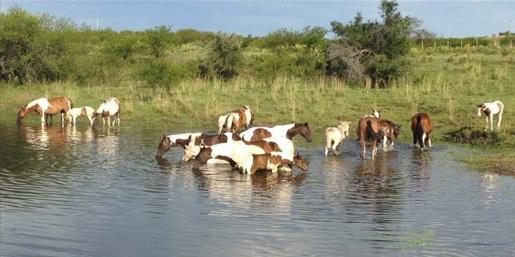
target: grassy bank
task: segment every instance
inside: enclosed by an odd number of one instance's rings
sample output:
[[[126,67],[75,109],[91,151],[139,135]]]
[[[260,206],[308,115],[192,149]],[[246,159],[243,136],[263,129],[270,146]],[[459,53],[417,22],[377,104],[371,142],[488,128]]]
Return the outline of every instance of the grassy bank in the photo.
[[[280,77],[270,81],[264,81],[241,76],[231,81],[185,80],[173,86],[170,92],[148,89],[138,82],[126,81],[116,87],[96,86],[80,87],[73,83],[59,83],[26,85],[0,84],[0,94],[4,100],[0,103],[0,113],[3,120],[14,120],[17,109],[31,100],[43,96],[65,95],[73,99],[75,106],[89,105],[96,107],[102,99],[115,95],[122,101],[122,119],[138,121],[143,125],[157,126],[162,127],[165,132],[168,127],[179,127],[212,130],[216,129],[216,116],[243,104],[249,104],[256,112],[256,124],[270,125],[295,121],[309,122],[320,139],[323,127],[335,124],[337,119],[350,120],[354,126],[361,115],[369,113],[371,108],[381,109],[385,118],[403,125],[400,141],[410,142],[411,138],[409,119],[415,112],[429,112],[435,124],[433,140],[437,143],[442,141],[442,135],[446,132],[468,125],[476,129],[482,129],[484,125],[484,118],[477,118],[476,104],[494,100],[502,100],[506,106],[502,128],[499,134],[501,141],[500,145],[483,147],[477,150],[478,154],[472,158],[463,158],[466,162],[483,169],[491,166],[487,160],[501,160],[509,171],[515,162],[515,123],[511,103],[515,102],[515,67],[512,55],[469,53],[435,53],[424,51],[413,55],[414,68],[407,79],[397,82],[387,89],[376,89],[349,86],[338,80],[323,78],[308,81],[290,77]],[[36,116],[30,116],[29,120],[37,122]]]

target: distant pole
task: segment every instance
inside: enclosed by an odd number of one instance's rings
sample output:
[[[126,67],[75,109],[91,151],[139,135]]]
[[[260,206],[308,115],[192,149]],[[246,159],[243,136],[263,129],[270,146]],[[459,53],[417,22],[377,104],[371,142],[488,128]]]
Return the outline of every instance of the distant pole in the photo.
[[[448,46],[450,49],[450,41],[452,29],[452,22],[453,21],[449,20],[448,25]]]
[[[99,30],[99,20],[100,19],[96,18],[96,30]]]

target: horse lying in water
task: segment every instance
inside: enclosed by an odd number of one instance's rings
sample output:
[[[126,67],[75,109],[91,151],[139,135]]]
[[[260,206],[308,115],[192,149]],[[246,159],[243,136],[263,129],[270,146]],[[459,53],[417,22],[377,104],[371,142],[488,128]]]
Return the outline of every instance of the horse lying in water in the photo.
[[[270,153],[257,155],[253,155],[253,160],[252,165],[250,170],[250,174],[254,174],[257,170],[269,170],[275,173],[281,168],[285,168],[290,169],[294,165],[300,169],[304,171],[308,171],[308,163],[303,157],[298,154],[292,155],[288,153],[280,152],[272,152]]]
[[[20,123],[23,118],[30,112],[34,111],[41,116],[41,123],[44,124],[47,122],[48,117],[56,114],[61,113],[61,125],[64,126],[65,120],[65,114],[71,109],[73,105],[71,99],[62,96],[50,99],[44,98],[37,99],[32,101],[23,107],[21,107],[17,115],[17,123]]]

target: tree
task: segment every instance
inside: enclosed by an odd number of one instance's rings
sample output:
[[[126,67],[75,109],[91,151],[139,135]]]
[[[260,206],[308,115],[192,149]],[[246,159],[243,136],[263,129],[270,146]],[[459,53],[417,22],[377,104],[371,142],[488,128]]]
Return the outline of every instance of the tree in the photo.
[[[238,75],[238,71],[242,61],[242,52],[240,40],[233,34],[218,34],[211,46],[208,56],[204,63],[200,65],[199,69],[202,76],[211,77],[216,77],[224,79],[230,79]]]
[[[158,26],[154,28],[146,30],[147,36],[147,41],[150,51],[151,55],[157,58],[161,57],[165,52],[167,48],[171,43],[173,38],[173,34],[171,30],[171,26]]]
[[[359,62],[365,69],[365,75],[372,80],[372,85],[386,86],[392,79],[396,79],[404,74],[409,64],[406,57],[410,48],[410,36],[417,22],[411,17],[402,15],[397,9],[398,2],[382,0],[380,5],[381,17],[381,21],[365,21],[359,12],[353,20],[347,24],[333,21],[331,24],[333,32],[338,36],[338,44],[345,48],[350,48],[355,54],[347,54],[347,56],[360,55]],[[328,62],[328,69],[335,69],[334,64]],[[349,65],[342,65],[341,68],[349,67]],[[341,72],[338,74],[346,74],[346,72]]]

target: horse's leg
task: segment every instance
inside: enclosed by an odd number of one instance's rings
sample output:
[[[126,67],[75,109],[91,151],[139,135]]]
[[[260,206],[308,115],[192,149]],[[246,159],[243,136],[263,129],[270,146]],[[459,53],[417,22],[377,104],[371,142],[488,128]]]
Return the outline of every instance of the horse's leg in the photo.
[[[492,133],[493,129],[493,114],[492,113],[489,115],[490,119],[490,130]]]
[[[431,148],[432,146],[431,139],[428,135],[427,140],[428,138],[428,147]]]
[[[331,147],[332,140],[331,139],[329,136],[326,136],[326,143],[324,149],[325,156],[328,156],[329,150]]]
[[[426,133],[423,133],[421,139],[420,146],[421,144],[421,149],[422,151],[425,145],[426,139]]]
[[[387,141],[388,139],[386,135],[384,135],[383,138],[383,151],[387,152],[385,151],[387,151]]]
[[[391,142],[390,147],[392,149],[393,149],[394,143],[393,139],[390,139]]]
[[[110,128],[111,124],[110,116],[109,115],[106,117],[107,121],[108,128]]]
[[[41,122],[43,125],[46,121],[46,116],[44,112],[44,110],[41,115]]]
[[[484,130],[486,133],[488,126],[489,118],[486,114],[485,117],[485,130]]]
[[[341,144],[342,145],[343,140],[342,138],[339,142],[335,142],[334,147],[334,151],[336,156],[337,156],[341,153],[340,148]]]
[[[501,123],[502,119],[502,111],[498,113],[498,117],[497,130],[501,129],[500,128]]]
[[[362,140],[361,138],[360,142],[362,149],[362,159],[364,159],[366,154],[366,144],[363,138]]]
[[[372,144],[372,160],[376,159],[375,158],[375,157],[377,150],[377,142],[374,138],[374,140]]]

